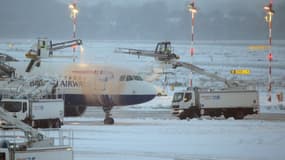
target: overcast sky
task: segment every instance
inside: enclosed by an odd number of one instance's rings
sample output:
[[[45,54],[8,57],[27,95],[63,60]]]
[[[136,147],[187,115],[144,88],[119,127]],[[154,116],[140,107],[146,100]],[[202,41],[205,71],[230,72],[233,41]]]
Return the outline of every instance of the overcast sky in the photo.
[[[191,17],[186,8],[190,0],[78,0],[78,6],[80,10],[78,17],[78,36],[82,38],[95,39],[127,39],[146,40],[150,39],[155,40],[166,39],[171,40],[175,39],[182,40],[188,40],[191,24]],[[270,1],[268,0],[196,0],[196,5],[200,11],[196,14],[195,33],[196,39],[208,39],[212,40],[219,39],[265,39],[268,31],[263,18],[265,14],[262,7]],[[0,38],[35,38],[43,36],[53,38],[62,38],[64,39],[72,37],[72,22],[69,16],[69,11],[67,5],[73,0],[1,0],[0,11]],[[273,18],[273,38],[280,39],[285,39],[285,0],[274,0],[274,7],[276,14]]]

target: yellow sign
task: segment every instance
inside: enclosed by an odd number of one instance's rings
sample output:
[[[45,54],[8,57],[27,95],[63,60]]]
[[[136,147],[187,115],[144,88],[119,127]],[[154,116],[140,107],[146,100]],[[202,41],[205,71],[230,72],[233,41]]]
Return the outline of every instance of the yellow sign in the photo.
[[[265,45],[251,45],[253,46],[248,46],[248,50],[251,51],[260,51],[267,50],[271,49],[271,46]]]
[[[233,74],[247,75],[249,75],[251,73],[249,69],[234,69],[236,70],[231,70],[230,73]]]

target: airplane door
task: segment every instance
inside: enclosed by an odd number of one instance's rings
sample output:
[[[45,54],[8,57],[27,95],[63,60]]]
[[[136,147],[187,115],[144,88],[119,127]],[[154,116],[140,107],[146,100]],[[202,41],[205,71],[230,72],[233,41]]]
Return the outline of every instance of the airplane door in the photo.
[[[98,77],[99,76],[93,75],[92,76],[88,76],[86,80],[86,85],[84,85],[83,90],[85,94],[96,95],[99,94],[105,90],[106,86],[106,82],[105,81],[107,80],[103,80]]]
[[[108,92],[108,85],[109,83],[114,77],[113,73],[108,71],[103,71],[103,70],[99,72],[100,73],[95,74],[95,88],[93,88],[97,91],[104,91],[105,93]]]

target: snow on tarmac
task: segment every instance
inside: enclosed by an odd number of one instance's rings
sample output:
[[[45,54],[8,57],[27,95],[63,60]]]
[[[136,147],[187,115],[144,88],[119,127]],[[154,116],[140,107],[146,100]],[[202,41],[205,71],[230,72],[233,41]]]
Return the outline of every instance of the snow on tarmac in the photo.
[[[104,126],[102,121],[103,117],[92,118],[93,113],[89,113],[89,117],[65,118],[66,123],[62,129],[71,129],[74,133],[74,142],[75,160],[285,160],[285,121],[245,120],[222,119],[216,120],[200,119],[196,119],[188,121],[183,121],[172,118],[156,117],[142,118],[134,117],[135,115],[117,118],[114,113],[116,124],[112,126]],[[213,73],[218,72],[220,75],[229,79],[254,80],[262,84],[259,87],[260,91],[261,113],[285,113],[285,102],[281,103],[276,103],[275,92],[273,105],[266,102],[268,65],[265,58],[266,52],[252,52],[247,50],[248,45],[264,44],[264,40],[256,42],[252,41],[231,42],[226,44],[214,41],[210,43],[206,42],[199,42],[196,46],[197,52],[192,63]],[[127,42],[85,41],[84,46],[86,51],[83,58],[86,62],[114,64],[118,63],[127,68],[131,67],[135,70],[140,71],[145,70],[145,66],[155,66],[156,63],[152,58],[146,57],[138,59],[137,56],[122,55],[113,53],[114,49],[118,47],[133,48],[140,48],[152,50],[157,41],[144,43],[138,42],[131,43]],[[274,85],[273,91],[285,93],[284,83],[285,77],[284,62],[285,40],[273,43],[273,51],[274,55],[272,77],[274,81]],[[155,115],[158,112],[170,113],[171,93],[169,96],[154,100],[144,104],[120,108],[113,108],[117,113],[127,111],[145,112],[149,113],[153,111]],[[8,50],[6,43],[0,43],[1,52],[7,52],[12,55],[23,60],[25,51],[28,51],[34,40],[30,40],[23,43],[21,39],[19,45],[17,42],[16,47],[22,49],[19,53],[18,48],[14,51]],[[175,52],[179,54],[183,61],[190,62],[190,58],[188,53],[189,47],[189,43],[184,43],[174,42]],[[175,73],[174,80],[180,82],[188,82],[188,70],[178,69],[174,70],[169,70]],[[251,75],[245,76],[230,75],[230,70],[240,68],[251,69]],[[198,83],[201,79],[200,75],[195,75],[196,84],[203,84],[204,82]],[[70,55],[70,50],[60,52],[61,55]],[[165,78],[163,75],[159,82]]]
[[[117,119],[117,124],[112,126],[96,125],[93,122],[102,120],[94,118],[71,118],[66,121],[72,121],[76,119],[82,122],[91,122],[74,125],[65,125],[63,129],[72,129],[74,133],[74,143],[75,159],[79,160],[108,159],[137,159],[142,160],[146,159],[163,160],[173,159],[177,160],[190,159],[207,159],[251,160],[283,160],[285,156],[284,148],[285,144],[285,123],[277,121],[273,122],[258,120],[214,120],[196,119],[188,121],[183,121],[174,119],[170,120],[138,119]]]
[[[162,97],[157,97],[153,100],[144,104],[137,105],[119,108],[115,108],[114,118],[117,114],[125,112],[130,114],[135,111],[144,114],[154,111],[159,114],[159,111],[164,114],[169,111],[169,116],[157,115],[156,119],[148,115],[146,119],[142,116],[135,118],[131,115],[126,115],[123,117],[116,118],[116,124],[112,126],[104,126],[102,121],[103,117],[92,118],[92,116],[75,118],[64,118],[68,125],[64,125],[64,129],[72,129],[74,133],[74,148],[76,160],[87,160],[91,159],[106,160],[120,159],[129,160],[133,159],[140,160],[274,160],[283,160],[285,156],[285,122],[280,120],[274,121],[257,120],[255,119],[237,120],[220,118],[210,120],[208,116],[201,119],[185,120],[180,120],[176,119],[171,116],[171,96],[164,96]],[[282,117],[285,110],[280,110],[280,104],[283,108],[285,103],[271,103],[270,107],[263,99],[265,99],[265,94],[260,94],[261,107],[260,110],[263,113],[279,113]],[[99,108],[94,110],[100,110]]]

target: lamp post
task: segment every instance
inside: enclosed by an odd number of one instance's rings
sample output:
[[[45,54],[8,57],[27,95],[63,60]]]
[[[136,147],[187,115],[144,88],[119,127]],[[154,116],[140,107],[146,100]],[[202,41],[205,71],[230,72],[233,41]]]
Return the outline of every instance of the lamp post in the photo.
[[[188,10],[191,14],[192,18],[191,36],[191,45],[190,52],[191,60],[192,62],[192,58],[194,54],[194,29],[195,19],[195,15],[197,12],[197,8],[195,6],[195,0],[191,0],[193,1],[187,6]],[[193,74],[191,70],[190,73],[190,80],[189,84],[191,88],[193,84],[192,80]]]
[[[267,24],[268,24],[269,32],[268,31],[269,35],[268,37],[269,39],[269,52],[267,56],[268,61],[269,61],[268,78],[268,101],[271,102],[272,98],[272,64],[271,64],[273,57],[271,47],[272,49],[272,18],[275,13],[275,11],[273,9],[273,0],[270,0],[269,4],[264,6],[263,8],[266,14],[266,16],[264,17]]]
[[[76,32],[77,20],[77,16],[79,12],[79,9],[77,7],[77,3],[75,0],[73,3],[69,4],[70,14],[71,12],[70,16],[72,20],[73,24],[73,34],[72,38],[75,39],[76,37]],[[72,47],[73,49],[73,62],[75,62],[75,55],[76,45]]]

